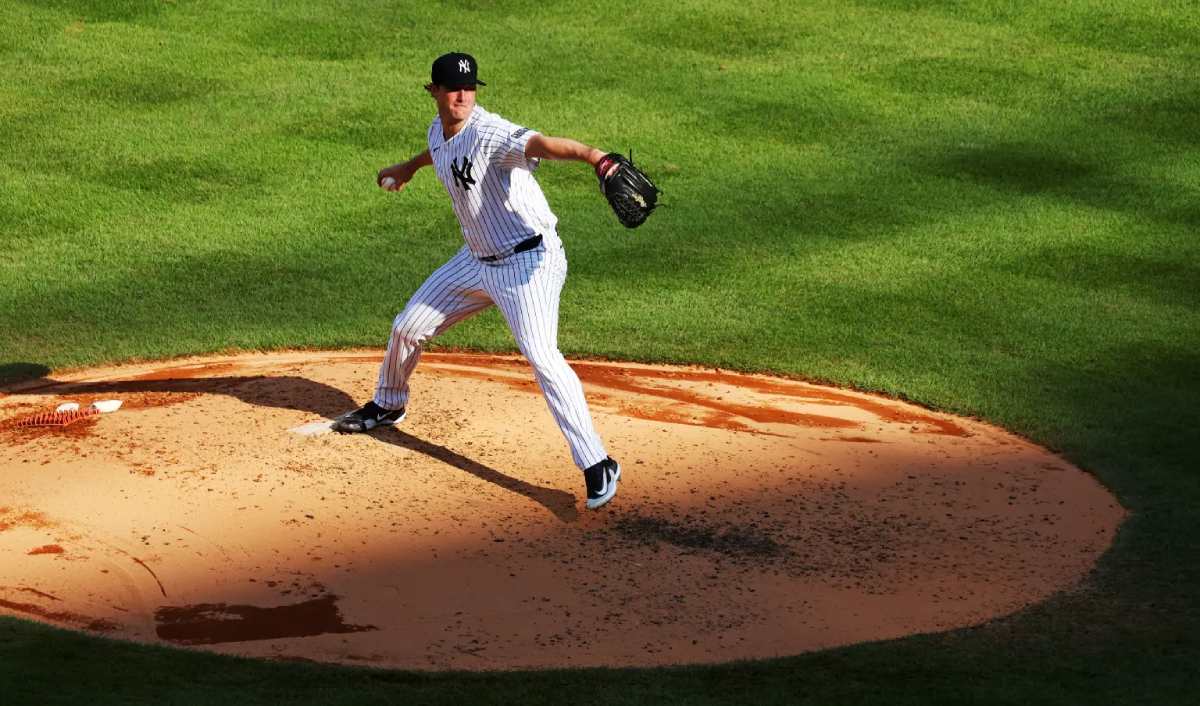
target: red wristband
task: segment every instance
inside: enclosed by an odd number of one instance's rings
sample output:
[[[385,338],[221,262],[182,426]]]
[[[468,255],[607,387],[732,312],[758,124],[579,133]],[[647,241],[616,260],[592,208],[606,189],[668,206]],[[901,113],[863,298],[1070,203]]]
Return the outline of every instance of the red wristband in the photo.
[[[616,161],[607,155],[605,155],[602,159],[597,162],[595,166],[595,172],[599,178],[603,179],[611,165],[611,164]]]

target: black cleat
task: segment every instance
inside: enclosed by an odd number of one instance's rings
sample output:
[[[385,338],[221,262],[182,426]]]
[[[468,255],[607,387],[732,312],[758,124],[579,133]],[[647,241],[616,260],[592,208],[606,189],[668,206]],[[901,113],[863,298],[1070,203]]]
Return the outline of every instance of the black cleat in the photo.
[[[379,406],[372,400],[359,409],[341,416],[332,423],[332,430],[343,433],[356,433],[368,431],[378,426],[393,425],[405,419],[405,409],[393,410],[388,410]]]
[[[621,473],[620,468],[616,461],[609,457],[588,468],[584,472],[587,494],[586,508],[591,509],[597,509],[613,498],[617,489],[617,483]]]

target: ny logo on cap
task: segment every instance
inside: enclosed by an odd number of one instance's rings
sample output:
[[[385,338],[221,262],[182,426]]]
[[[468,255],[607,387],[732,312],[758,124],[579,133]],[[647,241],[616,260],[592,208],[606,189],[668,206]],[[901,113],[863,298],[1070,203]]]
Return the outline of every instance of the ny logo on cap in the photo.
[[[463,59],[458,62],[458,66],[461,73],[470,73],[470,65],[469,60]]]

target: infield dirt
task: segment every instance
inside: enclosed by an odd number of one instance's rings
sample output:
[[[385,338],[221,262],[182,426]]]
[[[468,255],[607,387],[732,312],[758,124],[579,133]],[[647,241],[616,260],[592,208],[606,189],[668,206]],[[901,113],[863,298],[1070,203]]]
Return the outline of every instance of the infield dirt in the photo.
[[[0,612],[118,637],[250,656],[423,669],[489,669],[683,664],[761,658],[978,624],[1079,586],[1113,538],[1125,511],[1092,477],[1049,452],[995,427],[891,400],[784,379],[700,369],[575,360],[601,435],[624,470],[617,498],[597,513],[583,510],[583,484],[526,363],[517,357],[427,353],[413,379],[408,420],[364,435],[304,434],[370,398],[381,352],[288,352],[193,359],[70,372],[10,387],[0,397]],[[17,428],[19,420],[69,401],[86,403],[120,398],[123,408],[60,428]]]

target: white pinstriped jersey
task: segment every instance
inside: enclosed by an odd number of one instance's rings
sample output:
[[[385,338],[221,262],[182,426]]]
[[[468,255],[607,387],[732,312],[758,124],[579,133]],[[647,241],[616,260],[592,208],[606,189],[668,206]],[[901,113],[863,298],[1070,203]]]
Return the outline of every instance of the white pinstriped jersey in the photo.
[[[440,117],[434,119],[428,133],[429,149],[437,176],[449,193],[467,245],[473,256],[484,257],[508,252],[518,243],[540,233],[550,247],[560,245],[555,229],[557,221],[532,173],[537,168],[539,160],[525,157],[525,145],[536,132],[517,125],[476,105],[462,130],[448,140],[444,139]]]

